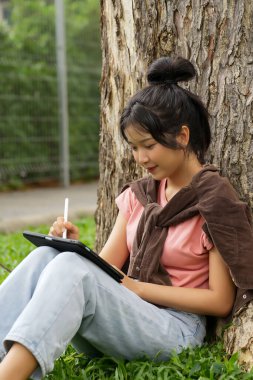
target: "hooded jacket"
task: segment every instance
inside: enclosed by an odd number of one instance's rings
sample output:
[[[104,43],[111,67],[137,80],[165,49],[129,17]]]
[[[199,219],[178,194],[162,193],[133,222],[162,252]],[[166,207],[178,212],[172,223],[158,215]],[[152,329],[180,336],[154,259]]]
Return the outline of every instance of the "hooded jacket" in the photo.
[[[240,200],[237,194],[227,179],[221,176],[217,168],[212,165],[207,165],[196,174],[189,185],[183,188],[163,207],[157,204],[157,193],[159,186],[159,182],[149,177],[127,184],[122,191],[130,186],[139,202],[145,207],[137,228],[128,270],[128,275],[141,281],[167,285],[172,285],[168,273],[162,265],[160,259],[168,230],[171,225],[176,225],[198,214],[204,218],[205,222],[202,228],[210,240],[218,250],[229,268],[233,280],[237,288],[237,293],[233,313],[239,309],[253,298],[253,233],[251,213],[248,205]]]

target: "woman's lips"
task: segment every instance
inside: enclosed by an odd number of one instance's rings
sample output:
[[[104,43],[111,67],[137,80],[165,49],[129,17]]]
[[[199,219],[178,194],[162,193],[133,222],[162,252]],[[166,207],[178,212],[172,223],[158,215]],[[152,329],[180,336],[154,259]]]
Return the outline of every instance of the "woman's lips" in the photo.
[[[151,167],[147,168],[147,169],[150,173],[154,172],[157,167],[158,166],[155,166]]]

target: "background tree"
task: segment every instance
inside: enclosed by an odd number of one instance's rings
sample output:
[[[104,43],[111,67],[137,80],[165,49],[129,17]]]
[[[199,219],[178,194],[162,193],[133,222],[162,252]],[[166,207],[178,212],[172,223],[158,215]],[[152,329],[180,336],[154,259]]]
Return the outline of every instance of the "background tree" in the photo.
[[[108,236],[114,222],[117,211],[113,200],[124,183],[142,174],[131,158],[131,152],[126,153],[126,148],[120,137],[118,126],[120,112],[130,96],[145,84],[144,74],[148,65],[157,57],[171,55],[179,55],[191,60],[196,67],[198,75],[196,79],[188,84],[188,88],[199,95],[208,107],[210,117],[213,139],[209,155],[210,161],[220,167],[223,173],[229,177],[242,199],[247,200],[253,208],[253,128],[252,124],[253,72],[253,3],[245,0],[222,2],[218,0],[203,1],[183,0],[152,0],[148,1],[136,0],[101,0],[102,50],[103,58],[101,88],[102,92],[101,105],[100,172],[100,183],[98,196],[97,225],[97,249],[101,248]],[[252,304],[234,318],[234,325],[225,332],[225,343],[229,353],[241,350],[240,359],[249,366],[253,364],[253,353],[251,346],[253,338]]]

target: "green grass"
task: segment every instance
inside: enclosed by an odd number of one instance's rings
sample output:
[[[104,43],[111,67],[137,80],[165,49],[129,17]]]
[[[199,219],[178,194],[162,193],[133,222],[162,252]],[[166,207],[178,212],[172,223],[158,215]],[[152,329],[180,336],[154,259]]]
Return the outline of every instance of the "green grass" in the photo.
[[[172,356],[169,361],[161,362],[153,361],[145,358],[131,361],[120,360],[105,356],[91,360],[82,355],[78,355],[69,345],[67,353],[57,360],[53,372],[46,377],[47,380],[60,380],[64,379],[79,380],[171,380],[194,379],[205,380],[209,379],[214,380],[229,380],[236,379],[240,380],[253,379],[253,372],[247,374],[238,366],[236,354],[229,358],[225,355],[221,341],[211,345],[206,344],[193,350],[193,349],[184,350],[181,354]]]
[[[0,234],[0,263],[2,264],[10,270],[16,267],[19,262],[23,260],[32,249],[34,249],[34,246],[24,238],[21,231],[17,231],[16,233],[8,234]],[[93,217],[87,217],[74,222],[77,224],[80,230],[80,239],[89,246],[93,248],[95,236],[95,223]],[[44,233],[48,233],[49,227],[48,225],[43,225],[36,228],[31,227],[25,228],[28,230]],[[1,267],[0,268],[0,283],[8,276],[8,272]]]
[[[231,357],[226,355],[221,342],[219,341],[212,344],[205,343],[202,347],[184,350],[180,355],[174,355],[166,362],[153,361],[146,358],[131,361],[121,360],[105,356],[91,360],[84,355],[77,353],[70,344],[65,352],[55,363],[54,370],[44,380],[157,380],[186,380],[190,379],[207,380],[228,380],[236,379],[240,380],[253,379],[253,370],[249,373],[244,372],[242,367],[238,365],[236,354]],[[10,269],[12,269],[33,249],[33,245],[23,238],[21,231],[10,234],[0,234],[0,262]],[[93,218],[89,217],[81,219],[76,222],[80,229],[80,239],[90,246],[94,246],[95,230],[95,226]],[[26,228],[31,230],[46,233],[48,230],[48,226],[41,226],[37,228]],[[0,270],[0,284],[8,274],[2,267]]]

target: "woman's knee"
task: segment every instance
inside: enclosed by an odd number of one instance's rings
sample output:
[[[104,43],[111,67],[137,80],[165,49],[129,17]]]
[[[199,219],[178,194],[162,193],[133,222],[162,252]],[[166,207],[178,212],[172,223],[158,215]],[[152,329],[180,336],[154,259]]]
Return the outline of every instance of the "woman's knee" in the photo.
[[[25,260],[30,266],[31,264],[35,266],[38,265],[46,265],[58,255],[59,253],[56,249],[46,246],[43,246],[39,247],[30,252],[30,253],[26,258]]]
[[[80,265],[81,262],[80,257],[77,253],[68,251],[64,252],[60,252],[58,256],[55,258],[55,262],[58,266],[60,264],[64,266],[68,266],[72,267],[73,266]]]
[[[59,272],[61,276],[65,276],[82,277],[86,274],[88,275],[91,273],[88,267],[85,262],[77,253],[73,252],[60,252],[55,258],[49,265],[50,268],[55,272]]]
[[[79,255],[73,252],[61,252],[48,264],[43,272],[43,276],[42,277],[43,281],[53,281],[56,285],[56,289],[58,286],[62,287],[66,287],[76,285],[79,283],[85,283],[87,288],[93,288],[94,284],[94,277],[89,269],[86,264]]]

